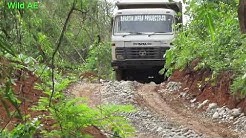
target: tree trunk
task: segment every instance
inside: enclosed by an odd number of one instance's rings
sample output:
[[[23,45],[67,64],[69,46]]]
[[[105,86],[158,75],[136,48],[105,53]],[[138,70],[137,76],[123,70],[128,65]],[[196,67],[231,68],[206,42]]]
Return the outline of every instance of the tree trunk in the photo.
[[[240,0],[238,10],[238,17],[240,26],[241,32],[245,34],[246,32],[246,0]]]

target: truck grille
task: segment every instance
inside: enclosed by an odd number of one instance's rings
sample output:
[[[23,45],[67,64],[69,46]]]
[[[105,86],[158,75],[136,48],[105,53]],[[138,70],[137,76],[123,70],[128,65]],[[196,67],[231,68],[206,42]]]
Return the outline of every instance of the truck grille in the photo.
[[[119,55],[124,55],[125,59],[163,59],[163,55],[165,54],[166,50],[170,49],[167,47],[124,47],[126,48],[122,47],[118,47],[120,48],[116,48],[116,55],[121,54]]]

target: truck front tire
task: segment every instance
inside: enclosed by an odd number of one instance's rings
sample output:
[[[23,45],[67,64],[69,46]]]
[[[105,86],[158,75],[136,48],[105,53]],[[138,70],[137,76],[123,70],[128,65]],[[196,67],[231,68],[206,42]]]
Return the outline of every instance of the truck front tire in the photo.
[[[117,81],[121,81],[123,78],[123,70],[119,69],[116,69],[115,72],[115,77]]]

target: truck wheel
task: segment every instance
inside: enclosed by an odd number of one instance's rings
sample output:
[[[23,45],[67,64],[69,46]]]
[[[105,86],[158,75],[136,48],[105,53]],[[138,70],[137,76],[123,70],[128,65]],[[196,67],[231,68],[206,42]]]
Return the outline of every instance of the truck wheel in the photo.
[[[117,81],[121,81],[123,78],[123,71],[121,69],[117,69],[116,71],[115,69],[115,77]]]

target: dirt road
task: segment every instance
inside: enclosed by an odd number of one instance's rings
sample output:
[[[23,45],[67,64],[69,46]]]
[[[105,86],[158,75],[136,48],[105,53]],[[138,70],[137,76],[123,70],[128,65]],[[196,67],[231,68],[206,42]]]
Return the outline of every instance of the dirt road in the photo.
[[[120,82],[113,82],[93,83],[89,83],[81,82],[73,85],[69,90],[72,94],[78,97],[87,97],[89,101],[90,106],[95,106],[99,104],[105,104],[109,103],[118,104],[132,104],[137,108],[137,112],[129,114],[123,114],[130,120],[137,130],[136,137],[141,138],[200,138],[242,138],[246,136],[245,133],[239,133],[228,127],[229,124],[219,123],[215,121],[210,118],[203,116],[202,112],[194,108],[190,107],[188,102],[180,97],[180,93],[175,91],[180,91],[178,85],[167,89],[165,83],[157,85],[153,83],[147,84],[142,84],[135,82],[125,81]]]

